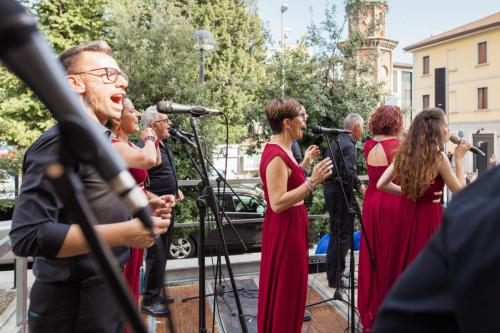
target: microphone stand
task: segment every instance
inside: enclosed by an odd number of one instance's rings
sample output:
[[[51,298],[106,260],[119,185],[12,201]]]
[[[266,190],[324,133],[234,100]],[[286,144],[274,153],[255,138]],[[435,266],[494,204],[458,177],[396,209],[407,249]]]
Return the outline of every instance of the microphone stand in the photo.
[[[240,325],[243,333],[247,333],[248,331],[236,285],[233,272],[231,266],[226,243],[222,230],[222,226],[217,201],[213,187],[211,185],[205,161],[205,157],[202,149],[198,133],[198,129],[196,117],[200,115],[192,114],[190,122],[193,132],[199,158],[200,166],[202,173],[202,182],[204,186],[205,196],[204,200],[197,200],[201,212],[202,208],[205,214],[207,203],[210,208],[214,216],[227,268],[230,279],[237,308]],[[204,216],[200,213],[199,239],[200,249],[198,253],[199,271],[199,332],[207,332],[206,325],[205,300],[205,262],[204,245],[205,225]]]
[[[242,204],[245,209],[249,210],[248,206],[244,202],[241,198],[236,192],[230,185],[227,180],[223,177],[210,160],[205,156],[204,157],[205,161],[211,166],[218,176],[216,180],[218,189],[217,193],[220,197],[220,180],[224,183],[238,199]],[[230,226],[236,238],[238,238],[239,243],[241,244],[245,252],[248,250],[248,249],[236,230],[234,226],[229,217],[222,206],[218,201],[219,210],[223,215]],[[184,146],[186,152],[201,178],[203,177],[203,172],[197,164],[191,155],[188,149]],[[195,144],[182,138],[179,139],[184,142],[191,145],[195,148],[197,148]]]
[[[353,238],[354,226],[354,221],[356,217],[360,223],[362,232],[366,243],[372,267],[375,271],[378,267],[374,256],[363,224],[361,211],[358,203],[355,198],[353,187],[349,177],[345,159],[340,144],[339,133],[332,133],[340,158],[340,171],[335,159],[330,138],[328,134],[324,134],[328,142],[328,147],[332,160],[335,171],[338,176],[335,180],[339,183],[344,201],[352,220],[350,235],[351,238],[350,247],[351,254],[350,259],[350,302],[348,302],[350,310],[350,317],[348,317],[348,325],[353,333],[355,332],[355,299],[354,272],[355,268],[354,257],[354,242]],[[337,287],[333,297],[329,299],[307,305],[306,307],[310,307],[334,300],[343,300],[338,287],[341,285],[340,273],[339,269],[340,263],[340,217],[337,217],[336,223],[337,241],[337,267],[336,271]],[[344,181],[341,176],[346,175],[347,191],[344,185]]]
[[[219,247],[217,251],[217,258],[215,279],[216,283],[214,288],[214,292],[206,295],[207,296],[215,296],[221,297],[224,303],[233,316],[234,312],[224,298],[225,293],[233,292],[231,290],[224,290],[224,286],[217,287],[217,280],[222,286],[222,275],[221,256],[220,249],[221,245],[219,243]],[[220,198],[220,182],[222,181],[230,188],[232,192],[240,201],[247,210],[248,206],[243,202],[239,196],[226,180],[219,172],[208,158],[204,155],[206,161],[215,171],[218,175],[217,180],[217,192]],[[234,234],[238,239],[240,243],[243,247],[244,251],[248,250],[245,244],[239,235],[224,209],[222,205],[218,202],[217,202],[220,211],[224,216],[226,220],[229,224]],[[185,145],[183,147],[189,158],[195,167],[201,178],[203,173]],[[184,143],[195,148],[196,148],[196,145],[186,138],[184,137],[177,137]],[[199,299],[199,296],[193,296],[191,297],[185,297],[180,300],[183,302],[195,299]],[[205,216],[205,209],[203,206],[201,215]],[[214,310],[215,308],[215,298],[214,299]],[[202,247],[201,250],[205,251]],[[238,289],[240,292],[242,289]],[[215,310],[213,315],[215,316]]]
[[[119,306],[128,320],[131,326],[136,333],[147,333],[142,320],[138,312],[129,290],[130,290],[124,281],[121,271],[115,257],[109,247],[99,236],[94,227],[98,222],[84,194],[84,190],[82,182],[75,172],[73,167],[75,163],[68,152],[72,144],[64,144],[64,142],[70,142],[76,138],[67,131],[61,130],[62,143],[60,151],[59,162],[48,165],[46,169],[46,173],[53,183],[57,195],[61,200],[64,206],[64,210],[70,220],[76,222],[81,228],[93,255],[97,262],[100,270]]]

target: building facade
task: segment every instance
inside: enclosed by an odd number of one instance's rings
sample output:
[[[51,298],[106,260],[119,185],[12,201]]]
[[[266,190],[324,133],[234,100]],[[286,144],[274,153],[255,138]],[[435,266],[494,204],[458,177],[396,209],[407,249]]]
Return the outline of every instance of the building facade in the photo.
[[[443,108],[447,113],[450,131],[478,146],[487,154],[487,159],[467,154],[466,171],[471,172],[476,170],[480,173],[484,172],[492,155],[499,156],[498,141],[500,135],[500,12],[416,43],[404,49],[413,53],[413,66],[414,70],[412,99],[416,110],[434,106]]]
[[[361,34],[363,37],[362,45],[356,54],[359,60],[369,64],[371,68],[371,74],[361,79],[382,83],[386,93],[385,104],[398,105],[405,114],[405,126],[410,124],[412,117],[412,100],[411,96],[412,92],[412,64],[399,63],[393,62],[393,49],[398,45],[398,41],[392,40],[385,37],[385,24],[386,14],[388,10],[388,2],[379,0],[366,0],[358,2],[354,2],[346,6],[349,22],[349,38],[353,38],[354,34]]]

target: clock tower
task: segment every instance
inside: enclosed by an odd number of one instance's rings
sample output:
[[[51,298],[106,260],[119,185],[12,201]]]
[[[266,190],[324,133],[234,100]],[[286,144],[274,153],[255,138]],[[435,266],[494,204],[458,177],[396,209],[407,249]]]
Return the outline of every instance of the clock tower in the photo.
[[[393,76],[393,64],[392,51],[399,42],[385,38],[385,19],[388,8],[387,1],[373,0],[363,0],[361,1],[355,1],[346,6],[346,11],[349,21],[349,37],[351,38],[356,34],[360,34],[364,37],[362,43],[357,53],[358,59],[368,63],[372,69],[372,74],[364,77],[362,79],[378,82],[383,82],[387,92],[391,91]]]

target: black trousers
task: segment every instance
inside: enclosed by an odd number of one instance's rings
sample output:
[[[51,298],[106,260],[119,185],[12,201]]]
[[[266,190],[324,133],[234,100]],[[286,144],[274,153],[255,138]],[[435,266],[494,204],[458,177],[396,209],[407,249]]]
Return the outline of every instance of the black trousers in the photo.
[[[324,185],[324,192],[325,204],[329,214],[329,225],[330,237],[327,254],[326,267],[327,277],[329,284],[337,284],[337,270],[339,273],[339,278],[347,265],[345,259],[347,253],[351,246],[353,223],[353,218],[349,211],[343,195],[340,188],[339,190],[336,186],[328,185]],[[339,223],[339,232],[337,235],[337,223]],[[338,242],[340,246],[340,253],[337,249]]]
[[[157,239],[156,244],[151,247],[147,250],[146,259],[145,282],[145,288],[143,294],[143,303],[149,305],[156,302],[164,285],[164,277],[167,261],[167,257],[174,228],[174,213],[172,210],[171,217],[171,222],[167,232],[163,234]],[[158,246],[161,246],[163,250],[161,254],[158,250]]]
[[[42,333],[49,332],[54,333],[79,332],[100,332],[105,333],[109,332],[122,333],[124,328],[124,319],[107,283],[101,278],[94,278],[78,283],[60,282],[52,283],[35,280],[30,292],[30,304],[28,314],[28,321],[29,331],[35,333]]]

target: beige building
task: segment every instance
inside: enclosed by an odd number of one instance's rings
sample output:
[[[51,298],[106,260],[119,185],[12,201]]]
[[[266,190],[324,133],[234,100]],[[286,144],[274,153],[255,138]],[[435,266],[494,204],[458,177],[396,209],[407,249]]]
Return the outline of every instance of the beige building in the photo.
[[[450,131],[468,140],[485,151],[488,158],[493,154],[500,158],[500,150],[498,146],[500,133],[500,12],[416,43],[404,49],[413,53],[413,68],[414,68],[412,97],[414,110],[418,111],[430,106],[439,106],[447,112]],[[480,174],[486,167],[487,159],[481,158],[467,154],[466,171],[471,171],[479,169]]]

